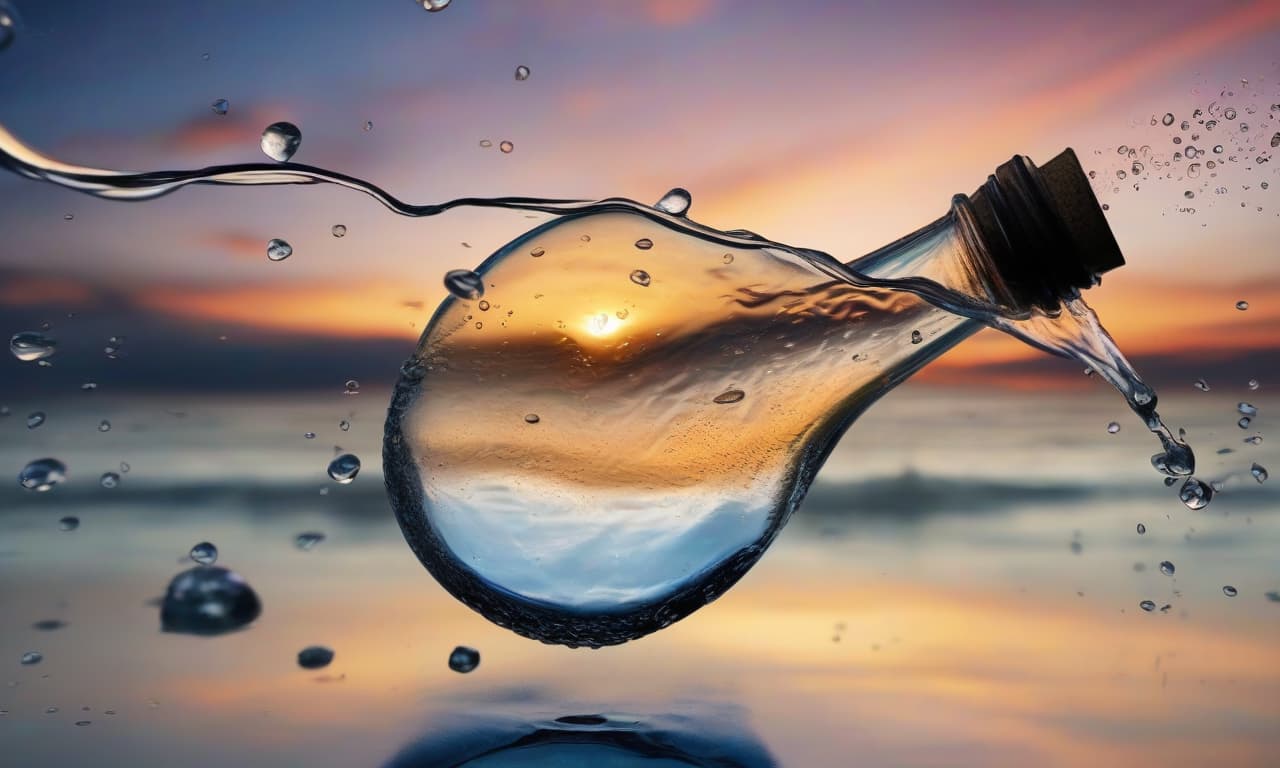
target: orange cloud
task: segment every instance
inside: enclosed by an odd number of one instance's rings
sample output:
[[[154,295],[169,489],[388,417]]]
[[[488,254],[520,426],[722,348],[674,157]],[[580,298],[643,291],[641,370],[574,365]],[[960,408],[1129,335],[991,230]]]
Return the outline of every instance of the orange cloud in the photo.
[[[95,292],[82,282],[67,278],[47,276],[19,276],[6,278],[0,288],[0,305],[13,306],[33,306],[52,303],[82,305],[90,302]]]

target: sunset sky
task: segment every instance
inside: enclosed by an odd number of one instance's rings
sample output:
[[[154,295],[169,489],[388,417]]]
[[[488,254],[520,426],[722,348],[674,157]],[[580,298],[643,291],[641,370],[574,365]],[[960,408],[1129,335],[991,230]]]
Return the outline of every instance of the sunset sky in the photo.
[[[1154,379],[1193,377],[1207,359],[1220,371],[1280,374],[1279,161],[1269,164],[1269,138],[1280,128],[1280,2],[865,4],[838,2],[732,3],[722,0],[502,3],[456,2],[443,13],[426,14],[411,3],[230,2],[196,6],[155,1],[22,3],[16,40],[0,61],[0,122],[30,145],[65,162],[137,171],[262,160],[257,137],[271,121],[293,120],[305,137],[295,160],[363,177],[414,203],[466,196],[628,197],[650,202],[675,185],[693,192],[692,218],[724,229],[742,227],[850,260],[943,214],[952,193],[971,191],[1014,152],[1042,162],[1070,145],[1090,169],[1128,263],[1088,296],[1122,346]],[[347,368],[387,380],[443,293],[440,276],[447,269],[472,266],[531,224],[521,213],[462,211],[426,221],[397,218],[366,198],[334,188],[190,189],[151,203],[111,203],[11,177],[1,178],[0,322],[13,332],[51,322],[66,344],[99,344],[98,335],[128,334],[138,387],[297,388],[333,366],[332,344],[348,344]],[[922,376],[938,384],[1081,385],[1060,375],[1070,368],[990,331],[952,352]],[[1119,182],[1119,145],[1150,146],[1144,175]],[[1198,144],[1220,167],[1191,179],[1171,154]],[[296,255],[281,264],[267,261],[264,244],[275,236],[292,242]],[[226,117],[209,109],[219,97],[231,101]],[[1168,111],[1177,118],[1170,128],[1150,121]],[[533,71],[525,83],[512,78],[521,63]],[[340,241],[328,233],[335,222],[349,227]],[[58,376],[81,375],[70,358]]]

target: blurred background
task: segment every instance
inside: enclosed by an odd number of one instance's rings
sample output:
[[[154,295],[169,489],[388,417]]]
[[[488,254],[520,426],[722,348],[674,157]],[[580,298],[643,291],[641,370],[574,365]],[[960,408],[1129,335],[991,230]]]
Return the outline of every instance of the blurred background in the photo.
[[[846,436],[798,513],[760,564],[726,597],[657,635],[598,652],[543,646],[496,628],[443,593],[404,544],[381,489],[379,446],[389,387],[443,292],[443,271],[471,267],[532,224],[521,212],[461,210],[431,219],[399,218],[357,193],[322,187],[193,188],[144,204],[109,202],[6,175],[0,178],[0,329],[47,332],[59,342],[50,366],[0,359],[0,466],[12,479],[32,458],[58,457],[69,478],[47,494],[0,484],[0,743],[20,765],[385,765],[407,744],[457,727],[455,718],[611,714],[733,722],[724,740],[779,765],[1268,765],[1280,744],[1280,671],[1274,663],[1280,608],[1280,526],[1273,486],[1256,482],[1250,466],[1280,464],[1267,430],[1280,370],[1280,159],[1280,3],[907,3],[549,0],[531,4],[456,0],[434,14],[411,2],[4,2],[15,22],[0,56],[0,124],[40,151],[69,163],[139,171],[262,161],[258,138],[270,122],[296,122],[304,138],[294,160],[362,177],[413,203],[502,195],[655,200],[674,185],[692,191],[691,218],[725,230],[740,227],[849,261],[934,219],[1015,152],[1043,162],[1068,145],[1078,152],[1129,262],[1086,296],[1198,453],[1200,477],[1222,484],[1208,508],[1189,511],[1147,463],[1157,445],[1103,383],[991,330],[960,345],[872,409]],[[212,639],[161,633],[155,603],[192,545],[205,539],[259,591],[264,614],[249,630]],[[337,447],[364,460],[355,482],[337,486],[324,472]],[[320,673],[297,668],[296,651],[315,643],[335,649],[335,661]],[[461,676],[445,665],[455,644],[480,649],[481,667]],[[293,244],[286,262],[265,258],[270,238]],[[1236,426],[1242,399],[1260,410],[1247,431]],[[327,534],[310,552],[292,543],[303,530]]]

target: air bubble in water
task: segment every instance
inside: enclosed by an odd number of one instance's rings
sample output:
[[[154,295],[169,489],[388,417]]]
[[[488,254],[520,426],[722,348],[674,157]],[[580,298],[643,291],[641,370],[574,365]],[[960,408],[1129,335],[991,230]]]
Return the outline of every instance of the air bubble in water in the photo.
[[[1144,523],[1137,523],[1136,530],[1139,535],[1145,535],[1147,529]]]
[[[745,397],[745,392],[740,389],[729,389],[713,398],[713,402],[717,404],[732,404],[742,401]]]
[[[326,539],[325,533],[314,531],[298,533],[294,538],[294,544],[296,548],[302,551],[309,551]]]
[[[1146,612],[1150,612],[1155,611],[1156,605],[1153,601],[1149,600],[1142,600],[1139,605],[1142,610]]]
[[[23,653],[20,659],[20,665],[29,666],[39,664],[43,659],[43,655],[38,651],[28,651]]]
[[[505,154],[510,154],[514,149],[514,145],[511,141],[507,140],[503,140],[499,145],[500,151]]]
[[[520,65],[516,67],[514,75],[515,80],[522,82],[529,79],[531,72],[529,67],[524,65]]]
[[[330,463],[327,470],[329,477],[340,484],[348,484],[355,479],[361,467],[360,459],[352,453],[338,455]]]
[[[15,334],[10,339],[10,350],[17,359],[24,362],[38,361],[49,357],[56,352],[56,341],[40,332],[28,331]]]
[[[424,9],[429,12],[437,12],[442,11],[450,5],[451,0],[422,0],[421,4]]]
[[[1241,401],[1237,405],[1237,411],[1243,415],[1251,418],[1257,416],[1257,408],[1250,403]]]
[[[1166,113],[1163,117],[1161,121],[1164,126],[1171,126],[1174,121],[1174,115],[1171,113]]]
[[[1189,477],[1184,483],[1179,492],[1180,499],[1189,509],[1198,510],[1205,508],[1212,499],[1214,491],[1210,486],[1194,477]]]
[[[263,131],[261,139],[261,149],[268,157],[279,162],[288,162],[296,152],[300,145],[301,139],[301,132],[294,124],[287,122],[278,122],[270,125]]]
[[[648,238],[642,238],[635,241],[634,246],[640,250],[650,250],[653,246],[653,242]]]
[[[1203,379],[1199,379],[1192,384],[1195,388],[1203,392],[1207,392],[1210,391],[1210,385]]]
[[[481,298],[484,292],[484,286],[483,279],[474,271],[462,269],[455,269],[446,273],[444,277],[444,285],[451,294],[460,299],[469,300],[475,300]]]
[[[46,422],[46,414],[41,411],[35,411],[28,415],[26,422],[27,429],[36,429]]]
[[[1252,465],[1250,470],[1252,475],[1259,484],[1264,483],[1269,477],[1267,469],[1261,465],[1255,462]]]
[[[910,342],[914,345],[922,343],[923,339],[923,336],[919,330],[912,330],[910,337]]]
[[[1107,432],[1111,434],[1115,434],[1121,431],[1121,425],[1115,421],[1111,421],[1107,426]]]
[[[65,532],[75,531],[80,526],[80,521],[78,517],[72,516],[64,516],[59,521],[59,529]]]
[[[1236,301],[1235,308],[1238,310],[1243,311],[1248,310],[1249,306],[1248,302],[1244,300]]]
[[[108,432],[111,430],[112,426],[109,420],[103,418],[99,423],[97,428],[99,432]]]
[[[477,650],[463,646],[457,646],[451,653],[448,659],[448,665],[451,670],[461,673],[468,673],[477,668],[480,661],[480,655]]]
[[[298,666],[304,669],[320,669],[328,666],[332,661],[335,655],[333,650],[326,647],[325,646],[310,646],[298,652],[297,657],[297,662]]]
[[[114,472],[109,471],[102,474],[99,481],[102,488],[113,489],[119,485],[120,479],[120,475]]]
[[[277,238],[272,238],[267,245],[267,255],[270,261],[282,261],[290,257],[293,252],[291,245],[285,240]]]
[[[214,113],[220,116],[225,116],[229,110],[229,101],[224,98],[220,98],[211,103],[211,108]]]
[[[1223,111],[1223,117],[1228,120],[1234,120],[1237,116],[1237,112],[1234,108],[1228,107]]]
[[[182,634],[203,635],[218,635],[241,629],[256,619],[261,614],[261,603],[256,593],[240,575],[223,567],[213,566],[198,566],[177,574],[169,584],[161,605],[161,624],[163,631]]]
[[[686,189],[676,187],[670,190],[655,204],[655,208],[670,214],[680,216],[686,215],[691,205],[691,195]]]
[[[637,285],[644,287],[648,287],[651,282],[651,276],[645,270],[637,269],[630,272],[630,280]]]
[[[341,238],[345,236],[347,232],[347,227],[342,224],[336,224],[331,227],[331,235],[336,238]]]
[[[1226,585],[1222,587],[1223,594],[1228,597],[1234,597],[1238,595],[1238,591],[1236,587],[1230,585]]]
[[[189,555],[191,560],[201,565],[210,566],[216,562],[218,557],[218,551],[215,545],[207,541],[198,543],[191,548]]]
[[[1175,565],[1170,561],[1161,561],[1159,565],[1160,570],[1164,575],[1171,576],[1175,574]]]
[[[21,471],[18,476],[18,481],[23,488],[37,492],[46,492],[65,479],[67,468],[61,461],[53,458],[43,458],[29,462]]]

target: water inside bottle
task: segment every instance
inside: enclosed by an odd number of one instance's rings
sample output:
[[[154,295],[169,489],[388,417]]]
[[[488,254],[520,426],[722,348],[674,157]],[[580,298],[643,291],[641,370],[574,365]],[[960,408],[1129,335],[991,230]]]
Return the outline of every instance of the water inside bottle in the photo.
[[[823,252],[776,243],[749,232],[712,230],[687,218],[687,202],[677,213],[619,198],[594,202],[520,198],[467,198],[431,205],[409,205],[362,179],[295,163],[246,163],[189,171],[129,174],[67,165],[39,155],[0,128],[0,163],[17,173],[109,199],[145,200],[194,184],[248,185],[333,183],[368,194],[397,214],[429,217],[463,205],[551,213],[552,219],[498,251],[474,271],[483,289],[446,298],[401,373],[387,423],[384,459],[389,493],[409,543],[431,571],[456,597],[503,626],[547,642],[593,646],[627,641],[677,620],[722,594],[758,559],[801,500],[826,455],[860,412],[914,369],[903,360],[952,334],[968,335],[958,318],[979,321],[1093,369],[1116,387],[1162,445],[1151,463],[1170,477],[1194,472],[1193,453],[1160,422],[1154,391],[1142,381],[1081,297],[1068,300],[1058,311],[1016,313],[918,277],[878,278],[858,273]]]

